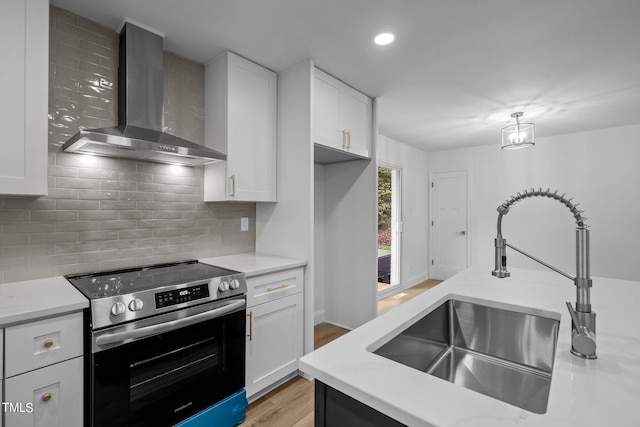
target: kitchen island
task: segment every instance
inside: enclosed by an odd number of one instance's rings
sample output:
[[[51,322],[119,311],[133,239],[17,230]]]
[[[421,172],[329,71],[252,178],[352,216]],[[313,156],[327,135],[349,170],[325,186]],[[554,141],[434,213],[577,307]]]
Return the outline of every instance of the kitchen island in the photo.
[[[491,267],[476,267],[470,268],[415,298],[300,359],[300,369],[325,385],[403,424],[411,426],[596,426],[606,425],[625,426],[637,425],[640,414],[637,398],[640,394],[640,331],[636,325],[640,324],[640,282],[594,277],[592,292],[593,309],[597,314],[597,360],[585,360],[569,354],[571,321],[565,302],[575,300],[575,285],[562,276],[549,272],[513,268],[509,279],[499,279],[491,276]],[[462,296],[543,310],[559,314],[561,318],[547,410],[545,414],[535,414],[377,355],[372,352],[437,306],[456,296]]]

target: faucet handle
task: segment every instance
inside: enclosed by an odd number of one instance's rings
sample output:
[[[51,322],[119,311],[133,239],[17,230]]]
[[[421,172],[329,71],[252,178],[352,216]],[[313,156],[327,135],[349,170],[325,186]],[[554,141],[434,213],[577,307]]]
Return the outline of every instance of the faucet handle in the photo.
[[[583,312],[576,312],[569,301],[566,304],[573,322],[572,329],[572,344],[571,353],[577,356],[588,359],[597,359],[596,350],[595,321],[595,313],[591,312],[587,313]]]

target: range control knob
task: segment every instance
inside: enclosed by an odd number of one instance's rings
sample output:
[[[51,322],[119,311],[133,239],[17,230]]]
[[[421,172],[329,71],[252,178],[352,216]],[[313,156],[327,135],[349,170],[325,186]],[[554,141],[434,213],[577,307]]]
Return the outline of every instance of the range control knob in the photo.
[[[230,288],[233,290],[238,289],[240,286],[240,284],[238,280],[237,279],[233,279],[230,283]]]
[[[219,285],[218,289],[220,292],[224,292],[229,290],[229,283],[226,281],[222,281]]]
[[[128,306],[130,311],[138,311],[142,309],[143,305],[143,301],[137,298],[132,300],[131,300]]]
[[[112,306],[110,311],[113,316],[118,316],[122,314],[126,311],[126,307],[124,303],[120,302],[115,302]]]

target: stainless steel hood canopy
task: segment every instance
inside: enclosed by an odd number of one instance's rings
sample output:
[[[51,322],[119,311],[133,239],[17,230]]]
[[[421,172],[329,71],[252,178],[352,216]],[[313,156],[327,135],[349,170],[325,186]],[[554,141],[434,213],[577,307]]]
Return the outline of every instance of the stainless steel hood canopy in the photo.
[[[163,117],[163,38],[130,22],[126,22],[120,34],[118,81],[118,126],[88,130],[81,130],[63,145],[63,151],[153,162],[193,166],[207,164],[226,159],[226,155],[206,147],[169,134],[162,131]]]

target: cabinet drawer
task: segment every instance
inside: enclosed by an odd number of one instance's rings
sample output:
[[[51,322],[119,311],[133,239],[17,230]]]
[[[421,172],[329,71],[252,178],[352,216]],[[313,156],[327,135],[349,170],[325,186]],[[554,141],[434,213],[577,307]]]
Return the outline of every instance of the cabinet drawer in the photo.
[[[251,307],[255,305],[298,293],[302,291],[303,283],[303,268],[297,268],[271,274],[249,278],[247,280],[248,293],[247,298],[247,306]]]
[[[5,329],[5,377],[9,377],[78,356],[83,355],[83,339],[82,312],[71,314],[10,327]]]
[[[14,404],[14,410],[5,410],[5,416],[6,425],[14,427],[40,426],[81,427],[83,422],[83,357],[76,358],[13,377],[5,380],[5,401]]]

